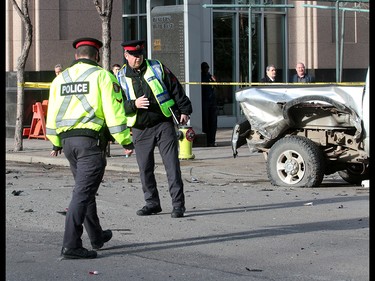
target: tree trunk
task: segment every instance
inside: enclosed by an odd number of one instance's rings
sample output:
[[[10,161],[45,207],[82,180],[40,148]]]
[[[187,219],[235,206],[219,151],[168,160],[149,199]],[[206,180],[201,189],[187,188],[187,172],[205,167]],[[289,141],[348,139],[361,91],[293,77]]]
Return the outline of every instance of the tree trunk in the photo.
[[[23,149],[23,135],[22,131],[23,129],[24,111],[23,113],[24,107],[24,89],[23,85],[24,81],[24,70],[20,69],[20,70],[17,69],[17,97],[16,118],[15,130],[14,139],[14,151],[22,151]]]
[[[111,29],[110,18],[107,17],[102,19],[102,28],[103,48],[103,68],[107,70],[111,70]]]
[[[24,25],[25,29],[25,37],[21,54],[17,62],[17,107],[16,120],[14,142],[14,151],[23,151],[23,132],[24,110],[24,77],[25,67],[29,52],[32,43],[33,31],[33,27],[30,18],[28,10],[28,0],[22,0],[22,11],[15,0],[12,0],[13,6],[19,15]]]
[[[98,0],[93,0],[93,2],[97,10],[102,21],[102,39],[103,43],[102,66],[105,69],[109,71],[111,68],[111,18],[112,14],[113,0],[102,0],[101,4],[100,5]]]

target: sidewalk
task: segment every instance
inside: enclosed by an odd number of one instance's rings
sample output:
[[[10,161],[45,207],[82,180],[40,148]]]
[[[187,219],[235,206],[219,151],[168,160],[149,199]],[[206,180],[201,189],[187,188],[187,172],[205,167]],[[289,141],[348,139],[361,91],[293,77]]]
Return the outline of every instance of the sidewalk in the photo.
[[[219,129],[217,133],[217,147],[193,147],[191,152],[195,155],[194,159],[181,159],[181,169],[182,173],[189,173],[192,167],[201,167],[207,170],[207,172],[215,172],[238,173],[240,167],[245,167],[245,163],[249,161],[250,152],[247,146],[239,147],[239,156],[233,159],[233,154],[231,146],[231,140],[232,128]],[[39,139],[23,139],[23,151],[13,152],[14,144],[14,138],[6,138],[6,161],[10,161],[32,163],[41,163],[53,165],[70,166],[63,154],[53,158],[49,154],[53,145],[47,140]],[[138,173],[139,171],[135,155],[128,158],[125,157],[123,148],[117,144],[110,144],[110,157],[107,157],[107,170],[124,171],[132,173]],[[156,164],[155,173],[159,173],[166,174],[159,153],[156,147],[155,154],[155,160]],[[261,160],[264,157],[260,154],[258,154]],[[240,172],[246,173],[246,170]]]

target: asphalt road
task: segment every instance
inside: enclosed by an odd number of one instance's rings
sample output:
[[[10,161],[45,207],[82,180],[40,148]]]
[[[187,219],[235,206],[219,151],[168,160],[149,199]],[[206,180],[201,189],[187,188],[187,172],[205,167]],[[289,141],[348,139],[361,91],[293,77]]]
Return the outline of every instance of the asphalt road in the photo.
[[[64,226],[64,210],[68,206],[73,185],[71,174],[67,167],[38,163],[6,162],[6,181],[5,192],[6,214],[6,266],[4,280],[14,281],[47,280],[88,280],[175,281],[260,280],[274,281],[347,280],[364,281],[369,279],[369,188],[349,185],[335,175],[326,177],[319,188],[280,188],[271,186],[265,172],[264,162],[261,155],[251,155],[248,168],[234,166],[236,162],[225,162],[232,168],[219,173],[203,160],[198,167],[183,172],[187,210],[184,218],[170,218],[171,206],[165,175],[157,174],[163,210],[160,214],[147,217],[138,217],[135,213],[144,203],[139,179],[137,173],[107,170],[97,196],[98,210],[103,229],[113,229],[113,237],[99,253],[98,258],[93,260],[62,260],[60,255]],[[89,247],[88,237],[85,231],[83,237],[84,246]]]

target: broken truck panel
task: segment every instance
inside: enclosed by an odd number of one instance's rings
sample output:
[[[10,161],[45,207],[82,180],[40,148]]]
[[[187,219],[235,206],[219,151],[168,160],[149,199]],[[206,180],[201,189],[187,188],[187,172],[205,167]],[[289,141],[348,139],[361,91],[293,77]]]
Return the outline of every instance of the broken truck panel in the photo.
[[[273,163],[267,163],[269,179],[275,185],[314,186],[321,184],[322,173],[329,174],[339,171],[344,180],[355,183],[368,177],[369,169],[369,96],[368,74],[365,86],[359,83],[335,84],[314,83],[308,84],[275,84],[241,89],[236,94],[236,99],[239,103],[245,118],[236,124],[233,129],[232,140],[233,157],[237,157],[237,149],[242,145],[247,144],[251,152],[263,152],[267,161]],[[322,153],[322,157],[311,160],[311,151]],[[269,160],[270,152],[273,156]],[[307,177],[313,178],[307,181]],[[312,167],[316,165],[321,167]]]
[[[331,127],[336,125],[349,127],[351,126],[357,128],[359,135],[361,130],[361,119],[362,111],[361,107],[363,86],[349,87],[318,87],[306,86],[302,87],[288,86],[288,88],[281,88],[276,86],[267,88],[250,88],[242,90],[236,93],[236,99],[240,104],[242,111],[249,121],[252,128],[260,132],[265,139],[265,142],[276,139],[295,122],[300,121],[305,121],[305,125]],[[328,124],[326,119],[319,123],[316,115],[313,117],[309,116],[299,117],[305,119],[301,120],[294,120],[289,111],[294,101],[296,106],[307,108],[317,107],[329,109],[331,105],[336,106],[336,110],[349,115],[343,124],[343,120],[338,121],[333,118]],[[330,104],[334,101],[334,105]]]
[[[247,136],[249,135],[251,128],[249,121],[245,118],[241,120],[234,126],[232,134],[232,147],[233,155],[235,158],[238,154],[237,148],[238,148],[247,143]]]

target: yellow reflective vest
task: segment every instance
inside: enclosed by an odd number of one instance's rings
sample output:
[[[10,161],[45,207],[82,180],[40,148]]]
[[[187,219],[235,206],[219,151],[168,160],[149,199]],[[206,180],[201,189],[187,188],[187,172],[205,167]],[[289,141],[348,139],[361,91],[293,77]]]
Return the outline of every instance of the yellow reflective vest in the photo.
[[[118,82],[114,76],[104,69],[94,63],[92,64],[78,60],[74,65],[64,71],[53,80],[50,87],[46,124],[46,135],[55,147],[62,147],[61,140],[59,134],[73,129],[90,129],[98,133],[105,124],[108,128],[110,133],[119,144],[126,145],[132,143],[130,130],[127,126],[127,120],[125,114],[123,97]]]
[[[160,62],[157,60],[146,60],[147,68],[145,73],[143,77],[151,89],[154,96],[160,107],[163,114],[167,117],[171,117],[172,115],[169,108],[175,104],[174,100],[171,98],[169,93],[164,83],[162,78],[164,75],[163,69]],[[123,89],[128,100],[136,100],[136,96],[134,91],[133,84],[131,78],[125,76],[126,72],[126,66],[125,64],[117,75],[119,81],[122,88]],[[127,115],[128,125],[130,127],[134,125],[136,120],[136,113],[132,113]]]

